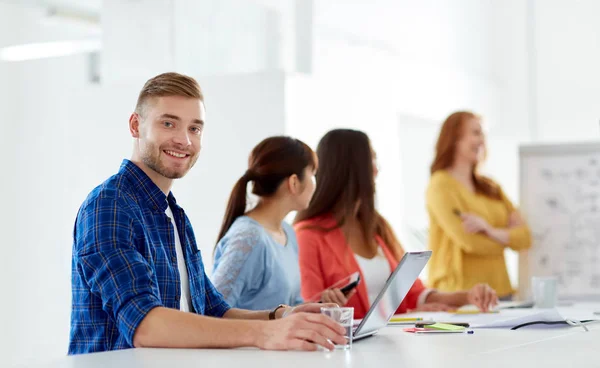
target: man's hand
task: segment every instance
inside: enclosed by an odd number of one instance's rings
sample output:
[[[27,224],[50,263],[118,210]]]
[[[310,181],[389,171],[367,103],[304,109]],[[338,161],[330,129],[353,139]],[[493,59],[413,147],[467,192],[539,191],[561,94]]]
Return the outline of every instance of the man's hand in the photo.
[[[496,292],[489,285],[481,283],[483,284],[478,284],[468,291],[467,297],[469,304],[473,304],[482,311],[486,312],[498,304],[498,298]]]
[[[336,305],[318,304],[305,304],[296,307],[284,313],[285,318],[272,321],[265,322],[262,327],[257,342],[257,346],[262,349],[269,350],[296,350],[315,351],[319,345],[329,350],[335,349],[333,343],[337,344],[346,344],[345,329],[339,324],[327,316],[320,314],[320,308],[328,306],[330,307]]]

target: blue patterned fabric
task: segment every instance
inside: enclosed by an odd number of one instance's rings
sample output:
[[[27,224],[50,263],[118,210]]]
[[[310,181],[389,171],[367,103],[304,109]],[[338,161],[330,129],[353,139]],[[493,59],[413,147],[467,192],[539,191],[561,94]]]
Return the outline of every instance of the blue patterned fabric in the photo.
[[[264,310],[271,309],[280,304],[295,305],[303,302],[300,291],[300,275],[298,259],[298,246],[294,230],[290,225],[284,222],[283,227],[287,237],[287,243],[283,245],[276,242],[266,230],[259,223],[247,216],[243,216],[238,218],[217,245],[213,273],[211,278],[216,288],[221,292],[225,299],[232,307],[253,310]]]

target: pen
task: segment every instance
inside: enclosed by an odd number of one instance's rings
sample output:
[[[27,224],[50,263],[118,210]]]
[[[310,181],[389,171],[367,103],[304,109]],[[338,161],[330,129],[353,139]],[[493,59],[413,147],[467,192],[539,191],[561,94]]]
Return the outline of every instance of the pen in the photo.
[[[415,328],[413,332],[413,330],[404,330],[407,332],[412,332],[418,334],[424,334],[431,333],[435,334],[444,333],[459,333],[470,334],[474,334],[474,330],[456,331],[451,331],[431,330],[427,330],[419,329]]]
[[[398,317],[394,317],[390,319],[390,322],[404,322],[423,321],[423,318],[408,318]]]
[[[459,314],[492,314],[499,313],[499,311],[489,311],[485,312],[481,311],[463,310],[457,310],[455,311],[451,311],[448,313]]]
[[[470,327],[470,324],[465,322],[435,322],[431,321],[433,322],[417,322],[415,325],[415,327],[420,328],[424,328],[429,325],[431,325],[435,323],[440,323],[458,326],[465,327],[465,328]]]

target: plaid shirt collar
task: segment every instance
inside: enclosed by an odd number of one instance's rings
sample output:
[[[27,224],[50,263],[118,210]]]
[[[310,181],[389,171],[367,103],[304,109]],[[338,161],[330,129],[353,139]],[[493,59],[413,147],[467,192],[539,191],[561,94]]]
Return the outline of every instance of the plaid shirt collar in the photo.
[[[120,167],[119,171],[135,187],[138,194],[138,198],[145,204],[156,211],[165,212],[169,204],[172,209],[180,209],[171,191],[167,197],[162,191],[148,176],[143,170],[130,160],[124,159]]]

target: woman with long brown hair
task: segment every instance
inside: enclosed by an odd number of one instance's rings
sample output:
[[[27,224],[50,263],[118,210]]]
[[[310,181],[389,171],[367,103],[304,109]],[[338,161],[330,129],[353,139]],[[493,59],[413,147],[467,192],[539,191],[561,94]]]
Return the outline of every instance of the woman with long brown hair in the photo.
[[[263,310],[279,304],[296,305],[303,302],[300,292],[300,278],[298,264],[298,249],[294,229],[283,220],[291,212],[305,209],[314,193],[317,164],[316,154],[304,143],[291,137],[278,136],[268,138],[259,143],[251,152],[248,162],[248,168],[235,185],[231,193],[215,249],[215,260],[212,278],[213,283],[232,307],[254,310]],[[252,182],[252,191],[259,199],[257,205],[247,212],[247,185]],[[322,301],[329,302],[328,294],[340,293],[338,290],[333,290],[323,295]]]
[[[510,299],[513,292],[507,271],[504,255],[504,249],[522,250],[531,247],[531,236],[528,226],[497,183],[490,179],[479,174],[477,168],[485,156],[485,142],[480,117],[471,112],[462,111],[451,114],[442,126],[436,146],[436,153],[431,168],[431,178],[426,197],[430,221],[429,246],[433,253],[429,263],[429,284],[440,290],[451,291],[467,289],[480,282],[486,282],[496,290],[501,299]]]
[[[298,213],[295,223],[295,227],[299,246],[300,270],[302,281],[302,294],[306,299],[354,272],[360,272],[362,282],[358,285],[356,295],[347,299],[341,298],[332,301],[354,307],[355,319],[363,317],[403,255],[404,251],[389,224],[375,208],[375,178],[378,173],[375,154],[367,135],[359,130],[337,129],[327,133],[318,144],[317,153],[319,164],[317,172],[317,188],[308,208]],[[445,293],[425,288],[421,281],[417,280],[399,308],[398,314],[411,309],[434,310],[449,310],[471,302],[485,311],[496,302],[495,292],[486,285],[478,285],[467,292]]]

